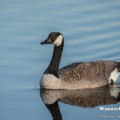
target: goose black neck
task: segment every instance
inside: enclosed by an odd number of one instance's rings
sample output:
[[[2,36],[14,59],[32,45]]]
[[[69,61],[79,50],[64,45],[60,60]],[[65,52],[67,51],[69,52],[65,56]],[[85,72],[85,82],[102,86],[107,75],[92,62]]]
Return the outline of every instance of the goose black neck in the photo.
[[[44,73],[52,74],[59,78],[58,73],[59,66],[62,54],[64,44],[64,40],[63,38],[62,44],[60,46],[56,46],[55,45],[53,54],[52,59],[48,67]]]

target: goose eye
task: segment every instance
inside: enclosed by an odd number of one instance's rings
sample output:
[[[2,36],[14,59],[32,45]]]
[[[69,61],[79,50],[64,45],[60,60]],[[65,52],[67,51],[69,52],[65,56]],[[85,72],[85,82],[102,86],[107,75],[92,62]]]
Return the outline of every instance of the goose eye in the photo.
[[[58,37],[60,35],[56,34],[55,37]]]

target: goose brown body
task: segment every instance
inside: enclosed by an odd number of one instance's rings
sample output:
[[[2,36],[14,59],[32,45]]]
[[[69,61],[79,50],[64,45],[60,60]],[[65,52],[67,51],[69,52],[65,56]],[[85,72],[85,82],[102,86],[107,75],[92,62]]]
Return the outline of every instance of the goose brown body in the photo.
[[[113,61],[109,61],[97,60],[99,61],[84,62],[78,63],[74,63],[65,67],[60,69],[58,72],[58,73],[60,77],[60,78],[64,84],[68,84],[62,87],[66,89],[68,85],[68,88],[83,89],[90,88],[94,88],[104,86],[110,83],[110,82],[109,78],[111,73],[116,67],[117,65],[118,67],[118,62]]]

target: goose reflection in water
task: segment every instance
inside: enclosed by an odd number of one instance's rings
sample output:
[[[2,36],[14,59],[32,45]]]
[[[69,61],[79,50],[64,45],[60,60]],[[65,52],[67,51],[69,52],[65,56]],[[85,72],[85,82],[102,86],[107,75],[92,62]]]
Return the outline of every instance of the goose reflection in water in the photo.
[[[62,116],[59,108],[58,101],[69,104],[79,106],[84,108],[89,107],[93,107],[97,106],[102,105],[116,104],[116,103],[120,102],[120,84],[116,84],[118,83],[111,85],[102,87],[100,88],[91,89],[81,90],[40,90],[40,96],[43,101],[45,105],[48,109],[52,115],[53,116],[53,120],[62,120]]]

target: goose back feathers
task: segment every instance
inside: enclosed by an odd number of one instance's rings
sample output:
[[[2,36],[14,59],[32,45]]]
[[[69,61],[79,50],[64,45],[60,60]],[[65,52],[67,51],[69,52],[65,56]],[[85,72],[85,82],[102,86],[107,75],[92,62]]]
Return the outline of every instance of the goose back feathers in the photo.
[[[116,69],[118,69],[115,67],[119,64],[117,62],[111,61],[107,61],[97,60],[99,61],[95,61],[80,63],[74,63],[65,67],[60,69],[58,72],[59,75],[62,81],[63,80],[65,85],[66,84],[68,85],[66,86],[71,86],[71,88],[78,89],[94,88],[104,86],[112,82],[110,81],[116,81],[116,79],[114,80],[112,80],[114,78],[110,78],[111,73]],[[117,74],[119,75],[119,71]],[[67,89],[66,87],[65,89]]]

